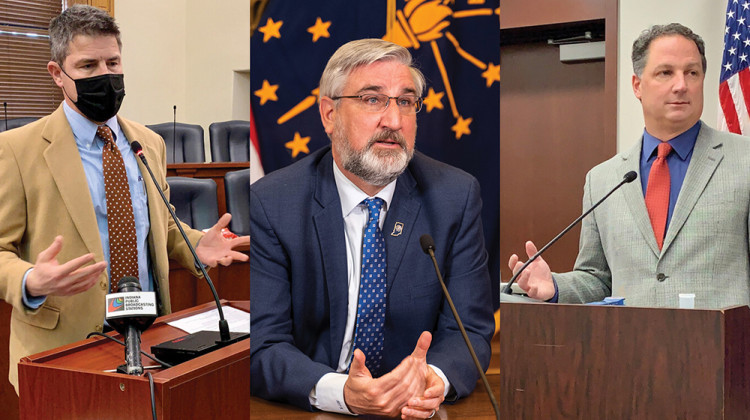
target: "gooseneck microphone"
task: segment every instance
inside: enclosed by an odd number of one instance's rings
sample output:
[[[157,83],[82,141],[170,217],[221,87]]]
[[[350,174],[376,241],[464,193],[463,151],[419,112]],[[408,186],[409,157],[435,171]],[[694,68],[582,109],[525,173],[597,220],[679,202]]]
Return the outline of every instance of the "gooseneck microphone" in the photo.
[[[604,201],[624,184],[634,181],[637,177],[637,174],[634,170],[626,173],[621,181],[612,189],[590,208],[586,211],[536,253],[524,263],[521,267],[512,277],[503,290],[503,293],[508,294],[512,294],[511,288],[520,274],[534,261],[544,252],[577,224],[586,216],[599,206]]]
[[[143,367],[141,359],[141,332],[147,329],[152,324],[156,317],[156,301],[154,292],[142,292],[141,286],[137,278],[130,276],[126,276],[119,280],[117,287],[117,292],[106,296],[106,319],[110,326],[124,336],[125,346],[125,358],[126,364],[117,368],[118,372],[134,375],[143,375]]]
[[[176,126],[176,110],[177,106],[173,104],[173,137],[172,148],[174,163],[178,163],[177,157],[176,154],[178,149],[177,147]]]
[[[229,331],[228,323],[225,318],[219,298],[213,283],[205,270],[204,266],[198,257],[193,247],[183,229],[181,224],[164,194],[149,165],[143,152],[139,142],[133,141],[131,144],[131,148],[136,155],[140,158],[147,170],[155,186],[166,206],[171,216],[179,230],[194,259],[196,265],[200,270],[210,289],[216,304],[219,316],[219,327],[220,339],[216,344],[225,345],[237,341],[237,338],[232,338]]]
[[[140,332],[132,323],[128,323],[127,330],[124,340],[126,345],[125,350],[126,373],[130,375],[141,375],[143,372],[143,367],[140,353],[141,341]],[[130,283],[123,284],[123,278],[118,285],[118,292],[130,292],[141,291],[140,285],[136,282],[134,283],[138,286],[135,287]]]
[[[140,331],[131,323],[127,323],[127,330],[125,334],[125,339],[126,347],[125,351],[126,369],[126,373],[130,375],[141,375],[143,372],[143,368],[140,353]],[[134,277],[125,277],[118,282],[118,292],[141,292],[141,286]]]
[[[476,355],[475,351],[469,339],[459,315],[455,307],[451,297],[440,272],[438,264],[434,254],[435,246],[433,238],[428,234],[423,234],[420,238],[420,244],[424,252],[431,258],[444,295],[458,326],[464,340],[484,385],[485,389],[488,394],[495,413],[498,420],[500,419],[500,414],[498,405],[485,374]]]

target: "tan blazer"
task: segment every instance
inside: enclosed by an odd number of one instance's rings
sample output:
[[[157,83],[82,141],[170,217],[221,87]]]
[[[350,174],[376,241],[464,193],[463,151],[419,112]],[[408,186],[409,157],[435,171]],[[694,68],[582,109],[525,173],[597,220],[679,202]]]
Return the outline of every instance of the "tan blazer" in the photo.
[[[95,215],[83,167],[73,134],[61,105],[54,113],[26,126],[0,134],[0,297],[13,306],[10,333],[10,382],[17,388],[17,362],[22,357],[83,339],[89,332],[102,330],[108,281],[106,269],[98,284],[85,292],[69,297],[49,296],[43,306],[33,312],[22,304],[22,279],[27,270],[32,267],[38,254],[49,246],[57,235],[64,236],[63,247],[57,258],[61,264],[84,254],[93,253],[97,262],[104,258]],[[151,229],[148,238],[151,267],[159,293],[160,313],[170,313],[168,273],[168,259],[173,259],[196,274],[192,257],[140,160],[140,169],[146,185]],[[165,143],[159,136],[142,125],[118,117],[118,121],[128,141],[140,141],[150,166],[167,197],[169,189],[165,179],[166,170]],[[184,226],[194,245],[203,233]]]
[[[687,172],[665,238],[662,250],[658,249],[646,208],[640,179],[624,186],[583,220],[579,252],[573,272],[554,275],[559,287],[559,301],[575,303],[599,300],[608,295],[625,297],[628,306],[678,307],[678,293],[696,293],[695,308],[717,308],[750,304],[750,142],[747,137],[717,131],[702,123]],[[628,171],[639,171],[642,140],[629,153],[616,156],[592,169],[586,177],[583,208],[587,209],[618,183]]]

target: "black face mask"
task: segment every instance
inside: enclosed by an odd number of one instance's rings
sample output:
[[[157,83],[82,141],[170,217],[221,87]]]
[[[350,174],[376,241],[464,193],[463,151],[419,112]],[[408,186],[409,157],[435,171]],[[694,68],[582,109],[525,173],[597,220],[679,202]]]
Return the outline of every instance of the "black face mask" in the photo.
[[[88,78],[74,79],[67,74],[61,67],[62,72],[75,82],[78,99],[74,103],[79,110],[87,117],[91,120],[97,122],[103,122],[108,120],[117,114],[121,105],[125,95],[123,74],[105,74]]]

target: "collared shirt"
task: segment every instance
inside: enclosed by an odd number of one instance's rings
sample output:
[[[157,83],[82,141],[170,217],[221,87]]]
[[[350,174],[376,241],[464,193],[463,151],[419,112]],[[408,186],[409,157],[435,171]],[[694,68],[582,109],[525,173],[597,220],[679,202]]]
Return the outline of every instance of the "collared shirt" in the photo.
[[[96,137],[97,125],[73,110],[67,103],[63,101],[63,108],[68,121],[73,132],[84,170],[96,217],[103,253],[109,269],[110,253],[102,159],[103,141]],[[150,226],[148,207],[145,185],[138,166],[136,157],[130,148],[129,143],[121,129],[115,116],[105,123],[113,132],[116,144],[122,155],[125,165],[133,208],[136,231],[139,273],[139,279],[143,291],[153,291],[153,281],[149,271],[147,237]],[[24,277],[23,286],[24,303],[31,308],[38,308],[44,301],[44,297],[31,298],[26,295],[25,282],[28,275],[28,271]],[[111,279],[111,281],[119,281],[119,279]]]
[[[670,193],[669,206],[667,220],[667,230],[673,214],[673,213],[693,152],[696,140],[702,123],[699,120],[695,125],[683,133],[667,141],[672,146],[673,151],[667,158],[670,176]],[[662,141],[652,136],[644,128],[642,151],[640,161],[640,169],[642,189],[645,198],[651,167],[657,156],[657,147]]]
[[[686,131],[667,142],[672,146],[673,151],[667,158],[670,175],[670,196],[668,214],[666,227],[668,228],[692,155],[699,131],[702,123],[699,120],[696,124]],[[640,159],[640,169],[642,189],[645,198],[651,166],[656,159],[658,145],[663,141],[651,135],[644,128],[642,144],[642,151]],[[557,282],[553,277],[555,289],[555,295],[547,302],[557,303],[559,298],[559,292]]]
[[[311,405],[324,411],[352,414],[348,409],[345,403],[343,393],[344,385],[348,377],[345,373],[350,365],[353,353],[353,342],[359,291],[361,268],[362,244],[364,233],[369,217],[369,211],[367,206],[361,202],[369,197],[343,174],[334,161],[333,166],[334,178],[340,200],[345,229],[347,261],[348,296],[347,319],[341,351],[336,373],[328,373],[322,377],[311,392],[309,397]],[[386,216],[394,195],[397,179],[386,186],[374,196],[382,199],[385,204],[381,210],[379,224],[382,231]],[[450,383],[442,370],[430,364],[433,369],[442,379],[445,385],[445,396],[450,390]]]

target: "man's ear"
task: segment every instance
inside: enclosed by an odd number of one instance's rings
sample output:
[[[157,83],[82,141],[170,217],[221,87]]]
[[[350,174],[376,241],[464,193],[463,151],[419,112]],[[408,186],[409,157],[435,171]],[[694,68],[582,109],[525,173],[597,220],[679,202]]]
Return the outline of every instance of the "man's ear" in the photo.
[[[632,85],[633,91],[636,97],[640,102],[641,99],[641,91],[640,87],[641,81],[639,77],[638,79],[638,76],[634,74],[632,77]]]
[[[330,135],[333,133],[335,116],[336,111],[334,99],[333,101],[330,97],[324,96],[320,96],[319,110],[320,114],[322,123],[327,134]]]
[[[61,68],[58,63],[53,61],[49,61],[47,65],[47,69],[53,80],[56,85],[61,88],[63,87],[62,72]]]

